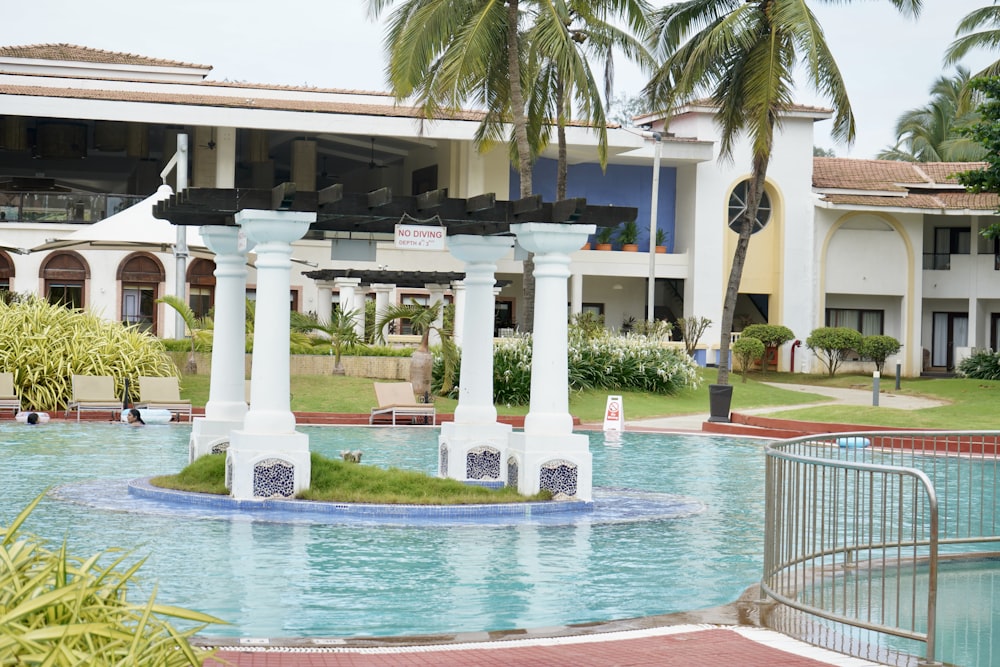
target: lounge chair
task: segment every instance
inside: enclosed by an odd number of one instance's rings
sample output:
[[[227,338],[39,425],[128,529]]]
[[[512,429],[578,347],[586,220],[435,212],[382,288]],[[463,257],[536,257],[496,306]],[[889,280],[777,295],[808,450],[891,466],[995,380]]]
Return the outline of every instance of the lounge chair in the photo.
[[[162,377],[139,376],[139,400],[135,406],[140,409],[149,409],[168,410],[180,420],[181,415],[186,415],[188,421],[192,421],[192,408],[191,401],[180,397],[178,378],[172,376]]]
[[[0,410],[5,409],[13,409],[15,416],[20,410],[20,399],[15,389],[13,373],[3,371],[0,375]]]
[[[113,421],[122,409],[122,400],[116,396],[114,378],[110,376],[99,376],[73,375],[71,379],[72,387],[72,397],[66,408],[66,414],[75,409],[78,422],[80,418],[80,413],[85,410],[111,412]]]
[[[436,411],[433,403],[419,403],[416,399],[411,382],[382,383],[376,382],[374,385],[378,406],[371,409],[369,424],[373,424],[377,418],[390,417],[394,426],[397,422],[397,417],[410,417],[413,421],[421,417],[426,424],[429,416],[432,425],[436,425]]]

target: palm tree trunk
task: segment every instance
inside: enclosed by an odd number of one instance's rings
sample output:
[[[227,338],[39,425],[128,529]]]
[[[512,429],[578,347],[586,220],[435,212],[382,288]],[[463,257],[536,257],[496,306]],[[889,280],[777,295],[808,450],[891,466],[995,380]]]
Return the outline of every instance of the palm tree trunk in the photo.
[[[769,151],[755,156],[747,196],[747,208],[741,222],[739,235],[725,295],[721,325],[717,384],[724,385],[729,383],[729,350],[736,304],[750,238],[758,212],[761,198],[763,193],[769,159]]]
[[[557,166],[557,185],[556,200],[566,199],[568,163],[566,131],[567,112],[565,98],[565,83],[561,72],[557,77],[556,103],[558,111],[557,120],[558,161]]]

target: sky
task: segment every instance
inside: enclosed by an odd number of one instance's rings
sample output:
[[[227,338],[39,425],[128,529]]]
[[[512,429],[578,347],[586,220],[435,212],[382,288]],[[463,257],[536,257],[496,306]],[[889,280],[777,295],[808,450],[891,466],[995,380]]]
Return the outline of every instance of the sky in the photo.
[[[210,79],[362,90],[386,90],[381,26],[367,19],[366,0],[173,0],[166,3],[147,0],[33,0],[5,20],[6,45],[64,43],[212,66]],[[937,77],[955,72],[942,66],[943,55],[961,18],[975,9],[991,4],[991,0],[925,0],[920,20],[901,17],[887,0],[856,0],[851,3],[811,1],[846,82],[857,125],[857,138],[851,147],[835,143],[829,136],[830,120],[817,124],[815,144],[844,157],[869,158],[895,143],[894,129],[897,118],[907,110],[923,106],[930,100],[929,90]],[[637,94],[645,82],[640,72],[620,62],[616,69],[616,96]],[[998,58],[1000,54],[977,53],[964,62],[974,72]],[[795,99],[801,104],[828,106],[824,99],[804,87]]]

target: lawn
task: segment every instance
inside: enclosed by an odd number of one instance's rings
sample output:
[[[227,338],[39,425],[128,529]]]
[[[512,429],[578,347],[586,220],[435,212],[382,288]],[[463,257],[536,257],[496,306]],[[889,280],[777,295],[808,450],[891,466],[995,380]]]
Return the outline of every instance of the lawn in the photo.
[[[845,406],[819,406],[812,408],[801,408],[775,413],[779,417],[827,422],[896,426],[903,428],[934,428],[991,429],[1000,427],[997,408],[1000,397],[1000,382],[960,379],[903,378],[898,393],[893,378],[884,378],[880,386],[884,392],[925,396],[947,401],[948,405],[916,411],[907,411],[883,407]],[[294,411],[368,414],[371,407],[376,404],[372,379],[329,375],[311,375],[291,377],[291,406]],[[840,375],[836,376],[770,373],[763,378],[753,373],[745,384],[738,375],[733,375],[733,410],[786,405],[793,406],[826,400],[823,396],[773,387],[763,382],[786,383],[870,389],[872,380],[868,375]],[[708,384],[715,380],[715,370],[703,369],[701,387],[670,396],[633,392],[622,392],[628,419],[708,413]],[[602,391],[573,392],[570,397],[570,412],[585,422],[596,422],[602,419],[608,392]],[[208,398],[209,375],[195,375],[182,378],[182,396],[191,399],[196,406],[203,406]],[[452,413],[457,403],[453,399],[436,398],[435,403],[440,413]],[[500,415],[526,415],[529,407],[498,405]]]

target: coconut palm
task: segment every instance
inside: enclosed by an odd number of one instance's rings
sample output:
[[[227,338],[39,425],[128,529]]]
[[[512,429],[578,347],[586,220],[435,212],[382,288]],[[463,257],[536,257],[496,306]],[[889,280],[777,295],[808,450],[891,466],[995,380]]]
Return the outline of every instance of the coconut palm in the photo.
[[[792,104],[795,70],[801,63],[812,87],[825,96],[834,108],[833,137],[851,143],[855,137],[855,123],[844,81],[814,14],[803,0],[686,0],[665,6],[654,14],[652,48],[664,61],[645,89],[657,108],[668,113],[683,103],[704,95],[718,108],[716,120],[720,128],[720,158],[731,160],[737,139],[747,138],[752,156],[747,192],[747,205],[741,216],[738,237],[723,304],[717,384],[729,384],[729,346],[736,303],[750,237],[756,221],[772,150],[774,129]],[[922,0],[888,0],[901,12],[918,15]]]
[[[442,382],[441,395],[446,395],[452,390],[459,359],[459,353],[450,327],[436,324],[443,313],[444,305],[440,300],[425,306],[412,299],[411,303],[392,306],[380,313],[376,325],[379,339],[384,342],[384,332],[392,321],[402,319],[408,320],[414,333],[421,336],[420,343],[411,358],[410,378],[417,396],[428,395],[431,389],[433,361],[429,348],[429,335],[434,330],[440,339],[444,368]]]
[[[956,64],[972,50],[983,49],[995,51],[1000,50],[1000,6],[994,4],[973,11],[966,15],[959,24],[956,30],[956,38],[948,48],[945,55],[944,61],[946,65]],[[974,76],[1000,76],[1000,60],[997,60]]]
[[[900,117],[896,124],[897,143],[894,147],[881,151],[877,157],[883,159],[919,162],[955,162],[980,161],[985,155],[985,147],[958,131],[963,127],[967,127],[979,120],[979,115],[976,109],[981,97],[970,85],[971,76],[967,68],[959,67],[953,77],[941,76],[931,88],[932,100],[927,106],[909,110]]]

